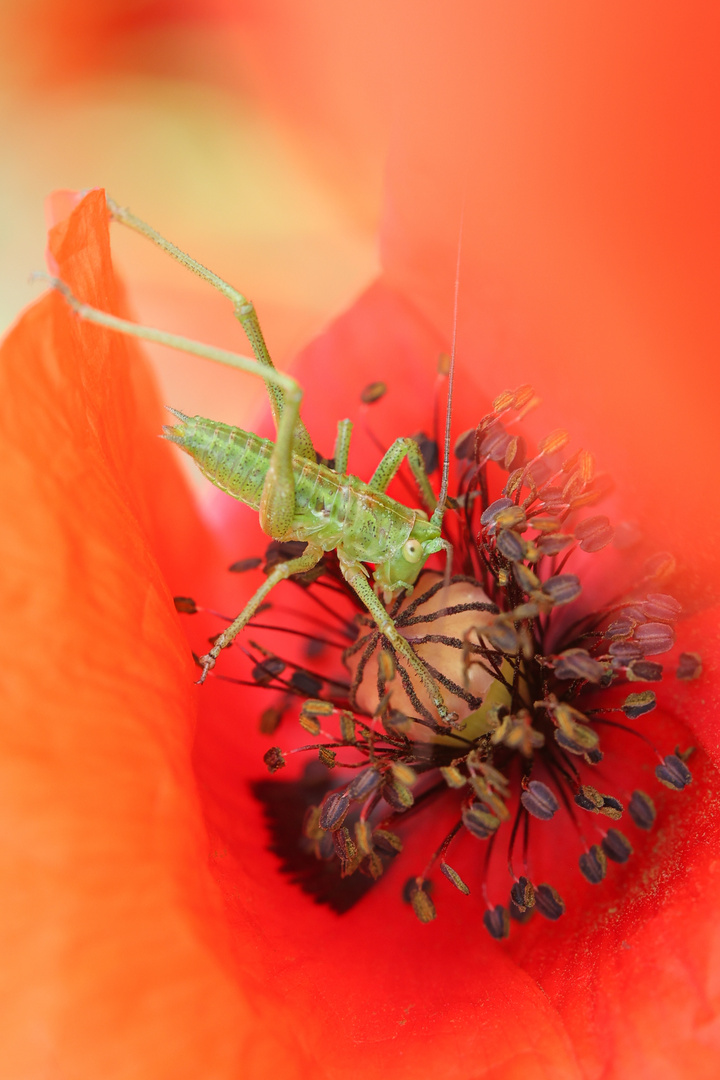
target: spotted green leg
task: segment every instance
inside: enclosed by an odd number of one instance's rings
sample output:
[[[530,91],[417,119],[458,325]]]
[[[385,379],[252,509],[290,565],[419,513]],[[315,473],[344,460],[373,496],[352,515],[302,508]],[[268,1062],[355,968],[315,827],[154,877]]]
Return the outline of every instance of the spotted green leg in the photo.
[[[357,563],[348,563],[338,551],[338,557],[343,575],[367,609],[381,632],[412,669],[424,686],[441,719],[446,723],[454,723],[458,718],[456,713],[449,712],[438,686],[430,673],[407,640],[400,632],[368,581],[364,567]]]
[[[230,300],[236,317],[239,321],[248,339],[257,362],[264,367],[275,371],[253,303],[234,287],[187,254],[127,209],[119,205],[107,196],[107,206],[112,219],[139,233],[179,262]],[[279,429],[281,418],[286,404],[284,384],[261,372],[266,381],[275,427]],[[295,417],[293,449],[297,455],[315,461],[316,457],[312,442],[303,422],[296,413]]]
[[[260,507],[260,524],[264,531],[275,539],[282,540],[289,532],[295,516],[295,487],[292,458],[297,420],[303,392],[298,383],[291,377],[248,357],[194,341],[190,339],[133,323],[80,302],[64,282],[46,275],[35,275],[47,281],[62,294],[72,309],[83,319],[119,333],[163,345],[257,375],[282,390],[284,406],[279,418],[276,440],[264,483]]]
[[[399,437],[391,446],[384,455],[377,467],[368,485],[371,490],[385,492],[401,465],[406,456],[411,470],[427,507],[432,513],[437,505],[437,501],[429,481],[420,449],[414,439],[406,437]]]
[[[276,585],[293,575],[305,572],[313,568],[323,556],[323,549],[309,543],[304,552],[296,558],[277,566],[269,575],[247,604],[238,617],[221,633],[208,653],[198,658],[203,670],[199,683],[204,682],[207,672],[213,668],[221,651],[229,645],[250,620],[266,597]]]

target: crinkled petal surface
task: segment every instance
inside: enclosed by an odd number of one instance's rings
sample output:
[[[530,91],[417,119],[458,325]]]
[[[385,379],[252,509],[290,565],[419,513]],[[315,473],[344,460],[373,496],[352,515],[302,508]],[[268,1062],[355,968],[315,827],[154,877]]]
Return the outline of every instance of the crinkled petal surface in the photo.
[[[656,839],[660,872],[641,882],[625,876],[600,899],[578,886],[572,911],[558,927],[535,923],[504,948],[488,939],[468,903],[448,897],[443,918],[424,928],[397,899],[405,871],[397,869],[355,909],[341,918],[316,905],[280,874],[267,844],[262,812],[250,791],[265,743],[254,733],[256,706],[216,681],[203,691],[194,775],[190,765],[194,677],[157,561],[171,581],[178,577],[177,560],[186,556],[185,580],[202,589],[213,548],[195,521],[164,447],[151,436],[159,421],[140,367],[125,343],[79,325],[52,295],[29,312],[6,344],[3,430],[8,440],[7,503],[17,507],[6,556],[7,608],[18,612],[4,651],[14,659],[7,683],[16,725],[7,729],[6,819],[14,824],[6,874],[13,879],[6,970],[12,977],[7,1040],[20,1074],[42,1073],[54,1060],[82,1075],[231,1075],[241,1061],[245,1075],[270,1076],[281,1061],[286,1075],[344,1075],[349,1054],[356,1057],[354,1076],[374,1077],[391,1061],[398,1076],[430,1070],[449,1077],[624,1075],[650,1061],[657,1076],[711,1076],[717,1062],[716,932],[712,899],[717,871],[717,821],[706,801],[686,803]],[[321,387],[330,357],[373,355],[381,371],[411,381],[418,355],[434,354],[439,341],[427,324],[386,286],[378,284],[305,355],[299,370],[305,386]],[[83,296],[105,305],[115,302],[102,197],[94,192],[53,237],[53,252],[63,275]],[[707,678],[692,688],[691,726],[711,759],[716,758],[717,629],[715,617],[698,615],[686,643],[707,656]],[[410,394],[389,415],[399,425],[413,415]],[[358,394],[351,384],[336,401],[339,410]],[[196,789],[196,775],[209,829],[205,835]],[[677,708],[686,717],[688,701],[677,692]],[[418,843],[407,859],[423,857]]]
[[[398,898],[403,881],[428,855],[427,837],[415,838],[379,887],[343,917],[316,905],[278,872],[261,809],[248,786],[261,775],[257,698],[214,681],[204,688],[196,731],[193,671],[166,589],[218,599],[211,567],[231,534],[236,558],[263,550],[257,522],[240,510],[223,511],[226,535],[211,542],[198,525],[165,448],[154,438],[161,419],[132,350],[74,321],[56,297],[45,298],[25,316],[5,345],[2,373],[3,505],[13,510],[3,561],[7,702],[2,792],[6,825],[3,1043],[11,1072],[21,1076],[265,1076],[493,1078],[715,1078],[720,1065],[718,919],[718,723],[717,500],[712,497],[715,303],[713,290],[715,161],[706,148],[714,78],[693,45],[713,39],[706,17],[661,4],[650,13],[549,12],[474,4],[484,19],[433,21],[423,3],[395,61],[405,97],[396,108],[384,232],[385,277],[305,353],[297,370],[307,393],[304,415],[319,447],[328,452],[338,416],[354,415],[359,389],[372,378],[386,378],[392,390],[371,421],[383,441],[427,423],[433,361],[448,332],[461,187],[470,162],[463,287],[472,299],[463,314],[458,429],[473,422],[503,385],[533,380],[547,402],[542,423],[567,425],[627,489],[652,542],[678,550],[694,613],[681,624],[682,647],[702,653],[706,674],[692,686],[663,684],[651,730],[700,747],[690,792],[664,795],[659,829],[636,846],[636,858],[595,889],[575,876],[566,916],[555,926],[535,920],[501,945],[486,937],[477,902],[439,884],[443,915],[421,927]],[[52,242],[64,278],[86,299],[114,305],[102,198],[93,193]],[[295,103],[328,91],[310,71],[288,77]],[[373,460],[358,429],[352,466]],[[590,266],[584,249],[604,257]]]
[[[329,1076],[341,1076],[343,1058],[361,1044],[354,1075],[375,1077],[391,1054],[394,1071],[405,1077],[424,1069],[447,1077],[682,1076],[715,1076],[720,1046],[715,888],[720,870],[719,825],[714,801],[720,757],[717,722],[720,644],[716,607],[682,622],[682,648],[700,651],[707,662],[703,679],[677,687],[671,678],[657,692],[662,707],[653,714],[653,736],[697,745],[708,757],[695,767],[695,787],[686,797],[663,799],[663,825],[647,839],[632,837],[638,857],[596,889],[577,873],[572,835],[562,891],[569,910],[557,925],[537,918],[499,946],[483,932],[478,897],[464,898],[440,881],[437,898],[443,910],[436,922],[424,927],[398,899],[403,883],[445,833],[441,824],[408,841],[402,856],[377,887],[351,912],[340,917],[312,903],[276,874],[276,856],[263,851],[265,821],[247,790],[257,774],[254,764],[268,741],[226,723],[237,706],[237,694],[215,683],[203,699],[197,754],[201,785],[208,794],[209,827],[218,837],[218,871],[228,883],[242,881],[243,907],[234,903],[229,916],[243,937],[254,935],[268,974],[307,1015],[303,1035],[328,1064]],[[380,405],[372,426],[387,443],[393,432],[417,427],[417,402],[431,399],[431,381],[417,373],[418,356],[426,374],[441,343],[429,325],[387,285],[380,282],[301,357],[296,372],[305,387],[321,387],[334,357],[343,356],[351,371],[363,370],[368,355],[391,383],[385,416]],[[353,414],[363,377],[345,378],[333,396],[338,415]],[[305,413],[313,433],[320,428],[325,445],[332,439],[331,424],[309,392]],[[458,427],[486,407],[481,388],[475,397],[463,393],[458,403]],[[652,786],[653,759],[644,758],[645,784]],[[618,743],[621,753],[640,755],[632,744]],[[358,454],[371,456],[358,429]],[[460,363],[459,381],[472,374]],[[413,386],[413,394],[399,392],[397,386]],[[244,555],[259,550],[253,539]]]
[[[9,336],[2,351],[2,490],[3,674],[2,770],[3,994],[0,1023],[4,1074],[13,1077],[228,1077],[243,1066],[246,1075],[302,1075],[302,1056],[275,1000],[249,976],[240,982],[230,962],[221,903],[207,869],[208,845],[189,761],[194,719],[193,668],[159,563],[172,579],[174,559],[210,556],[212,547],[198,525],[167,450],[155,437],[160,415],[145,368],[126,343],[80,325],[54,294],[30,308]],[[104,195],[97,191],[50,241],[62,277],[89,300],[112,307],[118,302],[110,264]]]

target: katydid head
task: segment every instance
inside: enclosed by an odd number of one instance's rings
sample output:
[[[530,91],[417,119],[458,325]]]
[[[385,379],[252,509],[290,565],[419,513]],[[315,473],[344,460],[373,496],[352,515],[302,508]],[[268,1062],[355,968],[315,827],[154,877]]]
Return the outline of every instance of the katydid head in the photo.
[[[402,588],[411,591],[428,558],[441,550],[451,551],[449,543],[442,538],[439,527],[431,521],[418,517],[415,522],[409,536],[395,554],[383,562],[377,564],[374,573],[374,580],[382,591],[385,602],[389,603],[394,593]]]

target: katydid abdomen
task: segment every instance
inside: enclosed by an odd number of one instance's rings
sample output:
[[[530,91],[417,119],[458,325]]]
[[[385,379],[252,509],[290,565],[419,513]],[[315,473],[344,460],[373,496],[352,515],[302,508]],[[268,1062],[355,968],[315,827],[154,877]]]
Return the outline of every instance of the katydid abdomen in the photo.
[[[338,474],[329,468],[294,454],[295,513],[291,530],[285,535],[274,539],[310,541],[326,551],[341,548],[347,561],[378,563],[385,561],[404,546],[417,520],[426,518],[422,511],[409,509],[383,493],[372,491],[358,477]],[[235,427],[201,417],[190,417],[173,410],[179,421],[175,426],[165,428],[165,437],[174,442],[193,458],[203,473],[219,488],[255,510],[259,509],[266,475],[271,461],[274,445],[272,441]]]

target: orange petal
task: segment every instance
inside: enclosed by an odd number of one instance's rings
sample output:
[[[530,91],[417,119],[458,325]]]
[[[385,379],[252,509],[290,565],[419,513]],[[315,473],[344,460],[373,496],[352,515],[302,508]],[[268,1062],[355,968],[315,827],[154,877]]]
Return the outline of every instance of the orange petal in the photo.
[[[152,435],[158,413],[145,368],[127,342],[78,323],[57,295],[49,295],[25,314],[2,347],[2,498],[6,513],[2,534],[4,687],[1,809],[6,838],[2,853],[4,989],[0,1039],[7,1076],[235,1076],[241,1062],[249,1075],[266,1075],[270,1061],[288,1076],[303,1075],[302,1058],[278,1008],[247,973],[241,986],[232,967],[218,893],[207,870],[207,844],[189,757],[194,719],[193,667],[157,559],[171,569],[187,546],[196,558],[210,551],[165,448]],[[109,257],[103,192],[94,192],[53,237],[53,250],[64,277],[89,299],[114,305],[116,293]]]
[[[654,1060],[691,1061],[706,1069],[719,1052],[711,1027],[697,1040],[692,1021],[698,1008],[712,1019],[713,965],[701,966],[702,941],[715,941],[712,907],[720,824],[707,793],[717,781],[713,765],[702,765],[690,792],[664,799],[660,828],[647,839],[632,834],[638,856],[598,890],[581,879],[571,853],[560,869],[568,912],[556,926],[537,918],[500,947],[482,932],[476,898],[457,897],[441,881],[442,916],[430,926],[420,926],[398,897],[404,881],[444,834],[442,823],[419,830],[378,887],[341,918],[310,900],[289,877],[278,875],[278,857],[267,850],[267,822],[252,787],[262,776],[257,763],[270,742],[257,734],[252,718],[264,703],[263,694],[213,682],[203,695],[197,746],[198,775],[217,852],[216,873],[233,900],[228,914],[243,941],[251,934],[267,981],[281,983],[283,998],[302,1014],[304,1038],[333,1076],[347,1056],[363,1048],[354,1067],[359,1078],[377,1076],[390,1053],[401,1077],[423,1070],[441,1075],[511,1077],[534,1061],[554,1076],[579,1076],[578,1066],[619,1076],[655,1043]],[[422,425],[432,414],[432,369],[440,340],[404,299],[379,282],[300,357],[296,371],[306,391],[304,416],[323,450],[331,444],[334,418],[345,415],[361,420],[357,397],[368,373],[388,380],[389,394],[365,413],[381,440]],[[670,672],[657,695],[663,707],[655,712],[653,732],[660,744],[698,740],[716,767],[719,763],[713,729],[720,641],[707,630],[717,616],[717,607],[700,622],[681,624],[682,646],[707,656],[708,674],[696,684],[676,688]],[[358,421],[351,450],[352,467],[378,459]],[[618,739],[618,750],[640,767],[655,795],[651,758]],[[479,378],[461,364],[458,415],[477,419],[478,399],[463,393],[463,378]],[[647,991],[663,955],[672,962],[656,1000]],[[228,508],[227,525],[239,536],[252,516],[242,508]],[[327,415],[325,387],[333,368],[333,412]],[[254,539],[239,554],[261,551]]]

